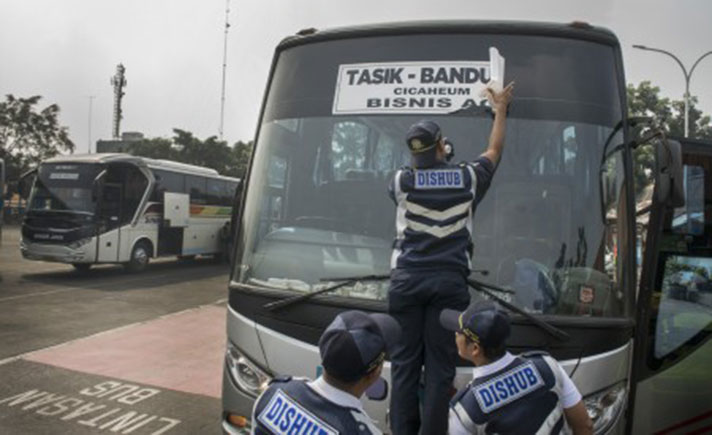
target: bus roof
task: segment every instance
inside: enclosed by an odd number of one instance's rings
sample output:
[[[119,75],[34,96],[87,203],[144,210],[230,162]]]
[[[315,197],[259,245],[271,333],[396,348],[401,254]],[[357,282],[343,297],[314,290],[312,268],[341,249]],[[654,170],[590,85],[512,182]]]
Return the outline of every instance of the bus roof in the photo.
[[[160,159],[153,159],[122,153],[98,153],[96,154],[83,154],[63,155],[52,158],[45,161],[47,163],[67,163],[71,162],[76,163],[128,163],[151,168],[168,170],[197,175],[209,176],[211,177],[234,181],[241,181],[237,178],[220,175],[215,169],[178,162]]]
[[[496,34],[512,34],[559,37],[571,39],[579,39],[614,46],[620,46],[619,41],[613,32],[605,28],[590,25],[584,22],[576,21],[566,24],[560,23],[509,21],[451,20],[445,21],[418,21],[383,23],[336,28],[323,30],[309,29],[302,30],[295,35],[283,39],[276,49],[280,50],[299,45],[338,39],[411,34],[441,34],[445,33]]]

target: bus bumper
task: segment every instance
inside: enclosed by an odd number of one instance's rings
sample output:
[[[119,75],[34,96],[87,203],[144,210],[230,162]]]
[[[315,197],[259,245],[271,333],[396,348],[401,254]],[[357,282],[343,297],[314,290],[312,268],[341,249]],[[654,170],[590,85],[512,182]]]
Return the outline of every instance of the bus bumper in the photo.
[[[55,262],[71,264],[76,263],[93,263],[95,259],[95,252],[90,248],[94,246],[92,243],[87,243],[81,246],[76,247],[72,247],[65,245],[43,244],[25,242],[23,239],[20,243],[20,248],[23,258],[30,260],[41,261]]]

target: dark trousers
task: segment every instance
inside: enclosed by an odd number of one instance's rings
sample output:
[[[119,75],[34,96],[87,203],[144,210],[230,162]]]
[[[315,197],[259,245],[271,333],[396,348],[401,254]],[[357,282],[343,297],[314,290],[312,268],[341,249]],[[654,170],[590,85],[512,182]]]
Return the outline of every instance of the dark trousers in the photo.
[[[392,373],[392,390],[390,408],[391,429],[394,435],[438,435],[447,433],[449,403],[457,359],[457,351],[454,333],[444,329],[439,322],[440,312],[445,308],[463,310],[467,308],[470,298],[464,273],[455,271],[433,270],[412,271],[396,269],[392,272],[388,300],[388,311],[400,324],[403,330],[400,342],[391,355]],[[419,385],[423,364],[424,368],[424,394],[420,416]]]

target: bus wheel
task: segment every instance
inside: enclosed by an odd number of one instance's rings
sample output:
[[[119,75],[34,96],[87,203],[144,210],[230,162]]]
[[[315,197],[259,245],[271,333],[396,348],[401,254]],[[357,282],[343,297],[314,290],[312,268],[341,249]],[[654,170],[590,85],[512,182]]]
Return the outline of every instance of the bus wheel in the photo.
[[[81,272],[85,272],[89,270],[91,268],[92,264],[90,263],[73,263],[72,265],[77,271]]]
[[[132,251],[130,261],[125,264],[126,269],[131,272],[139,272],[144,270],[148,264],[149,260],[150,252],[148,246],[143,242],[138,242],[134,247]]]

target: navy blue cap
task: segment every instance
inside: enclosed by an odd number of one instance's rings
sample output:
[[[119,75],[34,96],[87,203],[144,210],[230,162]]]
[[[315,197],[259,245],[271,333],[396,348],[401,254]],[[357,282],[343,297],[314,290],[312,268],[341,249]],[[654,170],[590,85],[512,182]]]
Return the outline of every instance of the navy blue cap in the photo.
[[[505,343],[510,334],[510,321],[509,316],[506,312],[501,310],[491,301],[481,301],[472,305],[464,312],[448,309],[442,310],[440,318],[441,324],[445,329],[462,333],[471,340],[480,344],[485,347],[490,348],[497,347]]]
[[[418,167],[429,167],[434,165],[438,162],[437,157],[437,150],[436,146],[438,141],[442,138],[441,129],[435,122],[427,120],[421,120],[410,127],[406,135],[406,142],[412,154],[415,166]]]
[[[348,382],[356,381],[380,365],[385,359],[387,352],[391,351],[400,338],[401,332],[400,326],[395,319],[388,315],[379,313],[369,314],[359,311],[347,311],[338,315],[326,329],[320,338],[319,345],[323,368],[331,375],[340,380]]]

